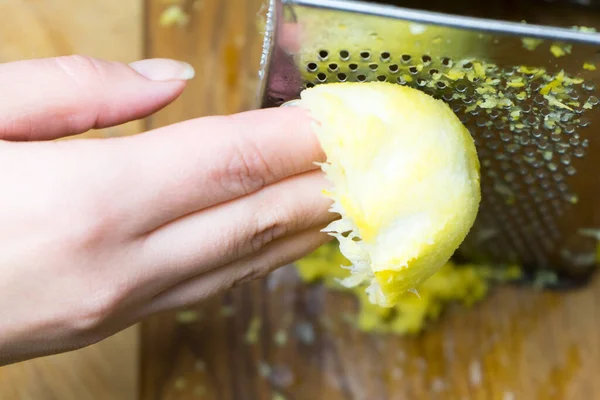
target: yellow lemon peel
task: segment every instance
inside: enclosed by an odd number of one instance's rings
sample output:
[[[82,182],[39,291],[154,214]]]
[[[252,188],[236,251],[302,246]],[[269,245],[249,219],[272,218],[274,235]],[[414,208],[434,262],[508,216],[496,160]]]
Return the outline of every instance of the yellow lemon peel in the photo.
[[[474,223],[481,200],[479,162],[472,137],[447,104],[415,89],[383,82],[365,83],[336,83],[319,85],[301,92],[300,105],[308,109],[315,120],[315,131],[328,160],[321,167],[332,185],[329,196],[333,201],[331,211],[342,216],[323,230],[336,238],[341,252],[349,262],[350,275],[340,281],[348,288],[364,286],[370,303],[384,307],[393,307],[406,292],[418,287],[445,264],[465,238]]]

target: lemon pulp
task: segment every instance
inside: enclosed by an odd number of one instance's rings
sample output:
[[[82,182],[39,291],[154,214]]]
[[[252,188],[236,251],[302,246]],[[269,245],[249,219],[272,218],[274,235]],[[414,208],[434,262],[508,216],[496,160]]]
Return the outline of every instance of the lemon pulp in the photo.
[[[349,262],[350,274],[341,281],[345,287],[366,286],[365,292],[371,303],[391,308],[406,291],[415,289],[443,266],[466,237],[476,218],[480,201],[479,163],[472,137],[448,105],[416,89],[384,82],[360,83],[347,82],[318,85],[302,92],[300,106],[307,108],[315,121],[315,131],[328,160],[320,165],[333,187],[325,194],[334,201],[330,211],[342,216],[324,230],[337,238],[341,253]]]

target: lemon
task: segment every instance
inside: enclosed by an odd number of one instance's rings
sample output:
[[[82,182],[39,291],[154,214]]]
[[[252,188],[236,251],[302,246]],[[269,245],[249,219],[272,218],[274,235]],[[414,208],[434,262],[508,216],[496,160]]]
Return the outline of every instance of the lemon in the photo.
[[[324,194],[333,200],[331,211],[342,216],[323,230],[338,239],[340,251],[351,265],[345,266],[351,272],[340,282],[348,288],[364,285],[370,302],[385,307],[393,307],[407,291],[414,290],[447,262],[469,232],[477,215],[480,201],[480,167],[472,137],[447,104],[415,89],[385,82],[357,83],[321,84],[303,91],[298,105],[308,109],[315,121],[315,132],[327,158],[325,163],[319,164],[333,187]]]

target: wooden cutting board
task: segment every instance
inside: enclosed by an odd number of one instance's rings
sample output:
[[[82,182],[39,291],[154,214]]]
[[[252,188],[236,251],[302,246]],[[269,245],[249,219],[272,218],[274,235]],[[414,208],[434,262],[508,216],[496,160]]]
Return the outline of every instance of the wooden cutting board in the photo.
[[[351,328],[342,316],[354,312],[356,306],[352,298],[300,285],[290,269],[285,269],[264,280],[250,284],[196,307],[186,323],[179,322],[175,312],[153,317],[142,325],[141,398],[145,400],[162,399],[270,399],[278,393],[288,399],[450,399],[527,399],[600,399],[600,381],[595,379],[600,367],[600,279],[582,290],[566,293],[540,293],[532,289],[507,287],[495,290],[485,302],[468,311],[457,307],[450,308],[440,322],[417,338],[402,338],[362,334]],[[199,73],[179,101],[150,120],[149,128],[200,116],[230,113],[250,108],[256,82],[256,69],[261,40],[256,33],[256,15],[262,0],[198,0],[185,3],[189,18],[186,26],[160,27],[159,20],[166,4],[147,0],[147,45],[148,56],[180,58],[194,65]],[[247,344],[246,335],[251,324],[257,323],[256,338]]]

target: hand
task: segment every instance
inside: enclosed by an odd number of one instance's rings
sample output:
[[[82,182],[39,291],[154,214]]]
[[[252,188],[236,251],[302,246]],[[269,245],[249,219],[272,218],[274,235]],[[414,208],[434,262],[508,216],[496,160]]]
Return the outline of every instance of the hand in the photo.
[[[257,278],[280,266],[294,261],[326,242],[329,237],[319,231],[331,220],[330,203],[321,193],[327,184],[314,162],[325,158],[303,110],[292,107],[248,112],[236,115],[195,119],[129,137],[101,139],[50,140],[145,117],[168,104],[182,92],[193,71],[188,65],[169,60],[147,60],[127,65],[77,56],[0,64],[0,280],[0,365],[86,346],[111,335],[156,312],[192,304],[241,283]]]

